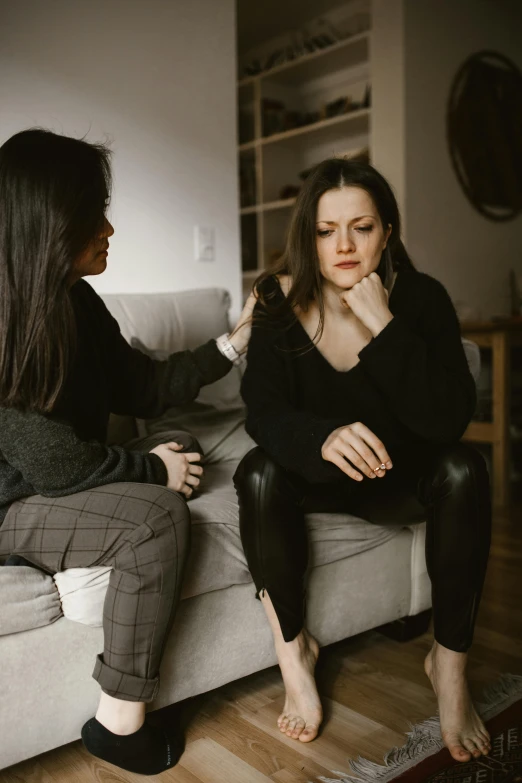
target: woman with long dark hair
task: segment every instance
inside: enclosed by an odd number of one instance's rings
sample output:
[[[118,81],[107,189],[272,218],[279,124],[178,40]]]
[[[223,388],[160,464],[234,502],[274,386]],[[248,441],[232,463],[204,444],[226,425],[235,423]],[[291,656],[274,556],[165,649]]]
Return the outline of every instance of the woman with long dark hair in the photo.
[[[110,413],[156,418],[167,408],[194,400],[202,386],[225,376],[248,344],[253,296],[248,300],[235,331],[192,350],[174,353],[165,361],[155,361],[129,346],[103,302],[82,277],[102,273],[106,269],[109,240],[114,231],[106,216],[111,188],[109,153],[105,147],[35,129],[16,134],[0,147],[0,557],[32,564],[53,574],[68,567],[113,566],[104,609],[104,651],[98,656],[93,675],[102,688],[98,712],[82,729],[83,742],[91,753],[130,771],[153,775],[176,764],[182,749],[181,737],[168,737],[145,720],[145,704],[153,699],[159,686],[158,672],[164,645],[174,619],[189,542],[190,518],[186,501],[198,486],[203,472],[199,445],[188,433],[173,433],[169,443],[158,443],[151,451],[104,445]]]
[[[256,284],[258,296],[242,391],[248,408],[247,429],[258,445],[242,460],[235,477],[240,506],[240,529],[248,564],[272,629],[287,697],[278,725],[282,732],[305,743],[316,738],[323,715],[313,675],[319,647],[306,628],[303,610],[308,547],[304,517],[310,511],[346,512],[379,524],[406,524],[427,519],[427,566],[432,583],[435,641],[424,665],[439,700],[442,735],[453,757],[461,762],[488,751],[491,740],[470,699],[465,670],[488,559],[491,515],[488,477],[483,458],[471,447],[459,442],[475,409],[475,386],[465,358],[455,311],[442,284],[415,270],[402,243],[398,208],[390,185],[372,166],[343,159],[330,159],[317,166],[307,177],[295,205],[284,255],[273,273],[264,273]]]

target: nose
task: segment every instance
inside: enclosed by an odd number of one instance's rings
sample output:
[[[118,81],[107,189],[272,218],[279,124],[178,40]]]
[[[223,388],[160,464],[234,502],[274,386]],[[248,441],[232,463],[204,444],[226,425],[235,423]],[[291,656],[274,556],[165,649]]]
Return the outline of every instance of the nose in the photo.
[[[105,220],[104,225],[100,234],[101,239],[102,238],[107,238],[111,237],[114,233],[114,229],[111,223],[105,217]]]
[[[344,254],[354,251],[355,247],[352,235],[348,228],[344,228],[346,229],[341,229],[338,233],[337,252]]]

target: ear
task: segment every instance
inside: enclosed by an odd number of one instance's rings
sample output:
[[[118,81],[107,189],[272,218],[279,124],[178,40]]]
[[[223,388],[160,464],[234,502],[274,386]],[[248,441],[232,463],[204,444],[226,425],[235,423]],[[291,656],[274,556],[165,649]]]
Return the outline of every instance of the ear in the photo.
[[[392,232],[392,225],[388,223],[388,228],[386,229],[384,239],[383,250],[386,248],[389,238]]]

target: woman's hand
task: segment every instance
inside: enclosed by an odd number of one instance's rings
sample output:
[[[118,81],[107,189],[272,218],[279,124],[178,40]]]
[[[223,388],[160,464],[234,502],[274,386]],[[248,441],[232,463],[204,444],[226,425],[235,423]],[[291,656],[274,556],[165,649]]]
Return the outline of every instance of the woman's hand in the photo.
[[[231,343],[236,350],[238,354],[243,354],[247,349],[251,333],[252,319],[253,310],[257,300],[257,294],[254,290],[249,296],[245,304],[236,326],[230,335],[229,339]]]
[[[199,486],[200,482],[200,478],[203,473],[203,468],[195,463],[201,461],[201,454],[192,452],[178,453],[184,446],[175,442],[168,442],[170,443],[161,444],[151,450],[149,453],[153,453],[160,457],[166,467],[168,475],[167,488],[181,493],[188,499],[192,496],[193,490]]]
[[[351,478],[358,481],[363,481],[363,476],[352,465],[356,467],[369,478],[382,477],[386,475],[386,471],[394,467],[384,445],[370,429],[360,422],[356,422],[335,430],[328,436],[321,449],[322,458],[336,465]]]
[[[374,272],[341,294],[341,301],[352,310],[356,317],[367,327],[375,338],[393,318],[388,306],[388,294],[376,272]]]

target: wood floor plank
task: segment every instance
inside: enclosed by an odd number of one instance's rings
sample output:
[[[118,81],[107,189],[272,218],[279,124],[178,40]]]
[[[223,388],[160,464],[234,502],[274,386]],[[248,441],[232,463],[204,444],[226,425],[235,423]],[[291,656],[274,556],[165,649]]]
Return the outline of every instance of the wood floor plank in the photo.
[[[107,783],[134,783],[135,778],[129,773],[90,755],[79,740],[43,755],[41,762],[42,766],[51,776],[53,780],[62,781],[69,783]],[[142,783],[144,777],[140,776],[138,780]]]
[[[267,776],[271,776],[283,768],[296,768],[303,767],[303,758],[300,751],[301,744],[295,741],[291,744],[286,744],[279,742],[274,742],[273,737],[244,719],[240,713],[237,705],[219,697],[220,710],[215,706],[210,710],[208,717],[201,716],[206,734]],[[308,761],[305,765],[309,776],[317,777],[325,774],[329,771],[313,762]]]
[[[311,743],[300,743],[299,752],[305,757],[328,769],[339,769],[346,765],[349,757],[361,754],[374,758],[376,745],[388,747],[403,743],[404,736],[336,702],[324,698],[323,702],[326,718],[322,734]],[[282,700],[261,709],[256,713],[243,713],[246,720],[271,735],[273,739],[284,744],[288,747],[295,747],[297,741],[290,738],[280,732],[276,724],[277,718],[281,711],[283,705]]]
[[[180,762],[181,766],[198,777],[204,783],[254,783],[269,783],[270,779],[219,744],[208,737],[197,741],[188,746]]]
[[[201,778],[197,777],[190,771],[179,764],[178,763],[175,767],[167,771],[160,776],[156,776],[153,778],[164,783],[188,783],[203,783]],[[141,783],[143,783],[143,776],[141,776]]]
[[[28,760],[6,770],[0,772],[0,783],[58,783],[58,781],[65,781],[65,778],[53,778],[42,766],[40,760],[37,756],[35,759]]]
[[[424,687],[399,677],[383,673],[369,664],[357,665],[353,671],[349,658],[334,680],[326,683],[323,678],[319,682],[321,693],[339,703],[351,708],[357,704],[357,711],[391,729],[402,732],[408,731],[411,722],[417,722],[433,714],[437,706],[436,699],[427,679]]]

